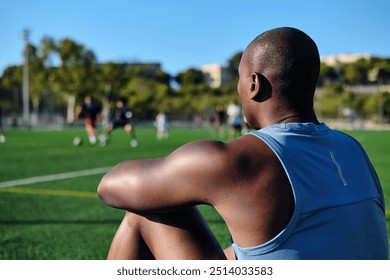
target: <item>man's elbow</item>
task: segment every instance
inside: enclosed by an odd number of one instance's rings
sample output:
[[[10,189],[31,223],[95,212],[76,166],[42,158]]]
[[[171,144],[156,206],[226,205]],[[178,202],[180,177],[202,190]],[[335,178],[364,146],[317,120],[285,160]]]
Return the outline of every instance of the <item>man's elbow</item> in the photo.
[[[103,202],[112,207],[119,208],[119,202],[115,195],[114,186],[109,182],[111,181],[105,177],[107,176],[104,176],[99,184],[97,189],[97,193],[99,197]]]
[[[128,162],[124,162],[119,164],[102,177],[97,189],[97,193],[101,200],[108,205],[115,208],[130,210],[137,210],[142,207],[142,202],[141,205],[137,198],[142,196],[142,192],[143,188],[141,187],[143,184],[138,175],[139,173],[130,168]]]

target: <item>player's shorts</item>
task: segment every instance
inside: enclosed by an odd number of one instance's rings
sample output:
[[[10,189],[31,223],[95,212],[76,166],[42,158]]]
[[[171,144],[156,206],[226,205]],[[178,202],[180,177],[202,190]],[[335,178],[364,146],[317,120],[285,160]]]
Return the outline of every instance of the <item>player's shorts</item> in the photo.
[[[117,120],[112,123],[113,128],[123,127],[128,124],[129,124],[129,122],[124,120]]]
[[[85,121],[85,125],[88,126],[95,128],[96,126],[95,121],[90,118],[87,118]]]

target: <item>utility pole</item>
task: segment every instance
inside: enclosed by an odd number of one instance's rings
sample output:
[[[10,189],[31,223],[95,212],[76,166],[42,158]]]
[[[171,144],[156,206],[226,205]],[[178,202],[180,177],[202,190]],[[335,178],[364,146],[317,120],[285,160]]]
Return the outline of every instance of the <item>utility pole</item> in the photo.
[[[24,126],[29,127],[30,125],[30,120],[29,99],[29,56],[28,49],[30,30],[24,28],[23,33],[23,39],[25,43],[25,45],[23,55],[24,59],[23,72],[23,122]]]

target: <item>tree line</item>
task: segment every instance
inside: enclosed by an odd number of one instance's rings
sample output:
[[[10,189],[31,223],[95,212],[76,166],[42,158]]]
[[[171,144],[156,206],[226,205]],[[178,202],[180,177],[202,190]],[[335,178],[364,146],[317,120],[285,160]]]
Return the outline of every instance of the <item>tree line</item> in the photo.
[[[321,117],[326,118],[340,118],[361,119],[365,120],[370,119],[381,123],[390,121],[390,58],[385,58],[371,57],[369,58],[361,58],[352,63],[346,63],[333,66],[322,64],[318,84],[321,94],[317,94],[315,104],[316,110]],[[355,90],[359,87],[360,91]]]
[[[127,98],[129,106],[138,119],[153,119],[161,110],[172,116],[187,118],[212,112],[217,105],[226,106],[230,100],[238,100],[236,86],[238,77],[237,71],[242,52],[236,53],[225,63],[232,81],[216,89],[208,86],[200,69],[190,68],[174,76],[163,71],[159,64],[116,62],[99,63],[93,51],[82,44],[68,38],[56,40],[50,37],[43,37],[39,45],[27,44],[29,67],[29,90],[31,111],[41,113],[59,113],[65,116],[69,108],[69,102],[81,103],[85,96],[89,95],[102,105],[111,103],[120,98]],[[345,117],[347,111],[356,116],[363,118],[389,119],[390,111],[390,95],[389,91],[370,94],[359,94],[347,89],[347,85],[357,85],[390,84],[390,59],[373,57],[369,59],[360,59],[353,63],[343,64],[334,67],[322,64],[318,85],[321,91],[316,100],[316,106],[320,116],[328,118]],[[5,69],[0,79],[0,101],[3,113],[18,114],[22,109],[22,81],[23,65],[14,65]]]

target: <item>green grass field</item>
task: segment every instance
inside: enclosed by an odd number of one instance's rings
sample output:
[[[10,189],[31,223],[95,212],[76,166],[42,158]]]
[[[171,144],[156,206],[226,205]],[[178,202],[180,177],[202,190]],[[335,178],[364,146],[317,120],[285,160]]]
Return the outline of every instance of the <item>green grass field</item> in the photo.
[[[105,259],[113,236],[125,212],[105,206],[96,196],[96,189],[103,173],[89,175],[65,179],[57,179],[41,177],[35,181],[8,187],[1,187],[4,182],[40,176],[109,167],[125,159],[137,159],[164,156],[186,142],[197,139],[214,139],[212,134],[209,130],[195,129],[172,129],[168,140],[156,141],[154,128],[137,128],[140,145],[136,148],[129,147],[128,138],[122,130],[114,131],[111,143],[107,147],[91,146],[85,143],[86,137],[83,129],[74,128],[61,131],[6,130],[7,142],[0,145],[0,259],[17,259],[21,260],[34,259],[73,259],[77,260],[90,259]],[[390,131],[350,131],[349,133],[357,138],[366,149],[377,171],[383,186],[387,205],[387,220],[388,232],[390,237],[390,173],[388,172],[390,164]],[[224,223],[216,212],[209,207],[202,206],[201,209],[222,246],[229,246],[230,238]],[[74,136],[83,136],[85,145],[78,147],[72,145]]]

